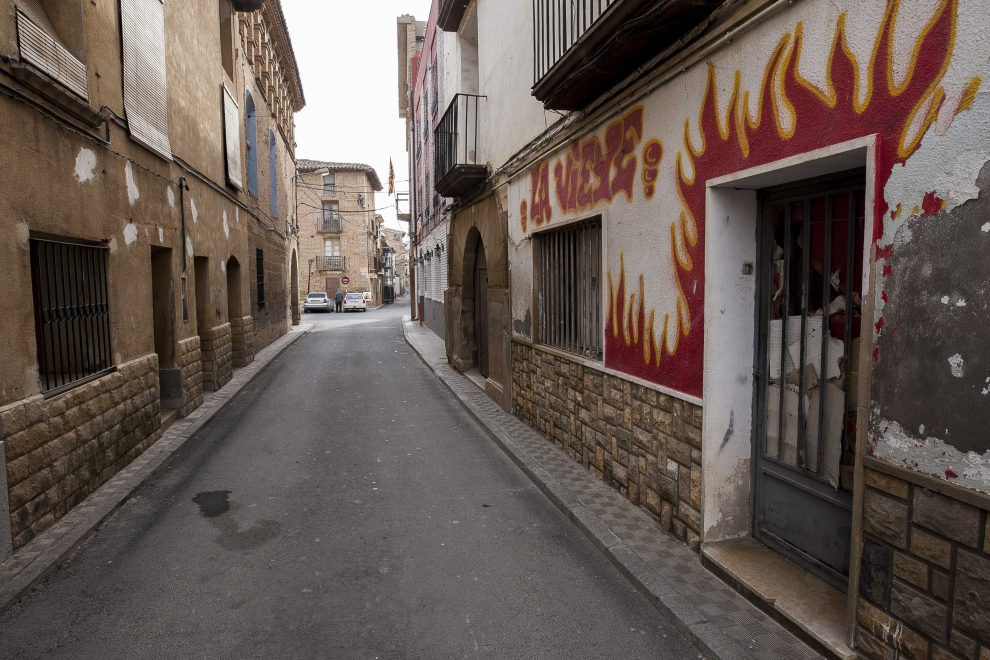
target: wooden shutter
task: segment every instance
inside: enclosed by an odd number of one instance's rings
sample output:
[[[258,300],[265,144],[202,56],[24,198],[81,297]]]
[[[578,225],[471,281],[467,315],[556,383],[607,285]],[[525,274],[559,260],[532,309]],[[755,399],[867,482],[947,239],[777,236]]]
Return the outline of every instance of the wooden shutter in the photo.
[[[18,40],[21,58],[28,62],[84,99],[88,100],[88,89],[86,66],[70,53],[52,26],[46,14],[36,0],[26,2],[21,2],[16,15]]]
[[[168,134],[164,8],[162,0],[120,0],[123,50],[124,105],[131,137],[170,161],[171,151]]]
[[[224,84],[223,89],[223,101],[227,180],[238,189],[242,189],[242,166],[240,136],[240,123],[238,105]]]

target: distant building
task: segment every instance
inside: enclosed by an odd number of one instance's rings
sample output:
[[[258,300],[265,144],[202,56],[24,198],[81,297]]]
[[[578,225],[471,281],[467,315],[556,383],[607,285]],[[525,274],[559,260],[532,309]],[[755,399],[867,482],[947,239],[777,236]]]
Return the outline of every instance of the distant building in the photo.
[[[343,163],[300,159],[297,164],[297,175],[300,265],[309,269],[299,281],[300,298],[312,291],[325,291],[332,296],[338,289],[349,292],[371,291],[374,306],[382,305],[381,258],[381,216],[375,213],[375,193],[383,189],[375,169],[361,163]]]

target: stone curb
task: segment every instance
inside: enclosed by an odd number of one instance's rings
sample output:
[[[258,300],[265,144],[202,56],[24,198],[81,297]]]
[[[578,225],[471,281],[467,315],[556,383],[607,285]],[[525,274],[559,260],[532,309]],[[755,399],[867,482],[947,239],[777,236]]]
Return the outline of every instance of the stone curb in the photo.
[[[433,365],[410,340],[403,321],[402,328],[405,340],[466,411],[541,491],[646,598],[654,608],[698,649],[708,660],[748,660],[735,643],[685,598],[674,591],[663,577],[643,561],[636,552],[619,539],[597,515],[579,502],[573,492],[553,476],[534,458],[514,441],[510,435],[496,425],[488,423],[484,412],[472,402],[461,395],[451,382],[452,375],[461,376],[447,367]]]
[[[235,370],[233,378],[217,392],[211,393],[207,400],[187,417],[178,420],[148,449],[48,529],[36,537],[0,565],[0,614],[11,608],[25,593],[42,580],[83,543],[121,506],[129,499],[133,492],[193,435],[204,428],[227,403],[260,374],[279,356],[312,328],[312,324],[302,324],[260,351],[250,365]]]

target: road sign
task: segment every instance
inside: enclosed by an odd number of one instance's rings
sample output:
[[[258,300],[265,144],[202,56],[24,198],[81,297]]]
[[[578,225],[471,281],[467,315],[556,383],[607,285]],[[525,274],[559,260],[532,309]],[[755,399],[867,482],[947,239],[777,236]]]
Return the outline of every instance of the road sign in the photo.
[[[341,279],[341,283],[345,285],[349,284],[349,277],[345,276],[344,275]]]

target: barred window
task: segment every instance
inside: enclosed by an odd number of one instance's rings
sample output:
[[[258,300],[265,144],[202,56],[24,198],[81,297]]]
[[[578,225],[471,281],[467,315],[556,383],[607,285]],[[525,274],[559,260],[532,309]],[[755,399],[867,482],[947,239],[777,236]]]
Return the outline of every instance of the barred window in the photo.
[[[332,195],[336,194],[336,190],[335,173],[331,172],[323,176],[323,183],[324,195]]]
[[[262,249],[256,249],[257,293],[257,301],[258,309],[263,309],[265,306],[265,288],[264,265],[264,254]]]
[[[106,247],[32,238],[30,244],[35,323],[40,380],[43,392],[53,392],[112,369],[114,364],[111,346],[108,293],[107,263],[109,251]]]
[[[536,277],[538,296],[538,315],[539,341],[544,344],[594,360],[602,360],[602,323],[600,278],[602,266],[602,226],[600,218],[574,223],[536,235],[536,251],[538,258]]]

